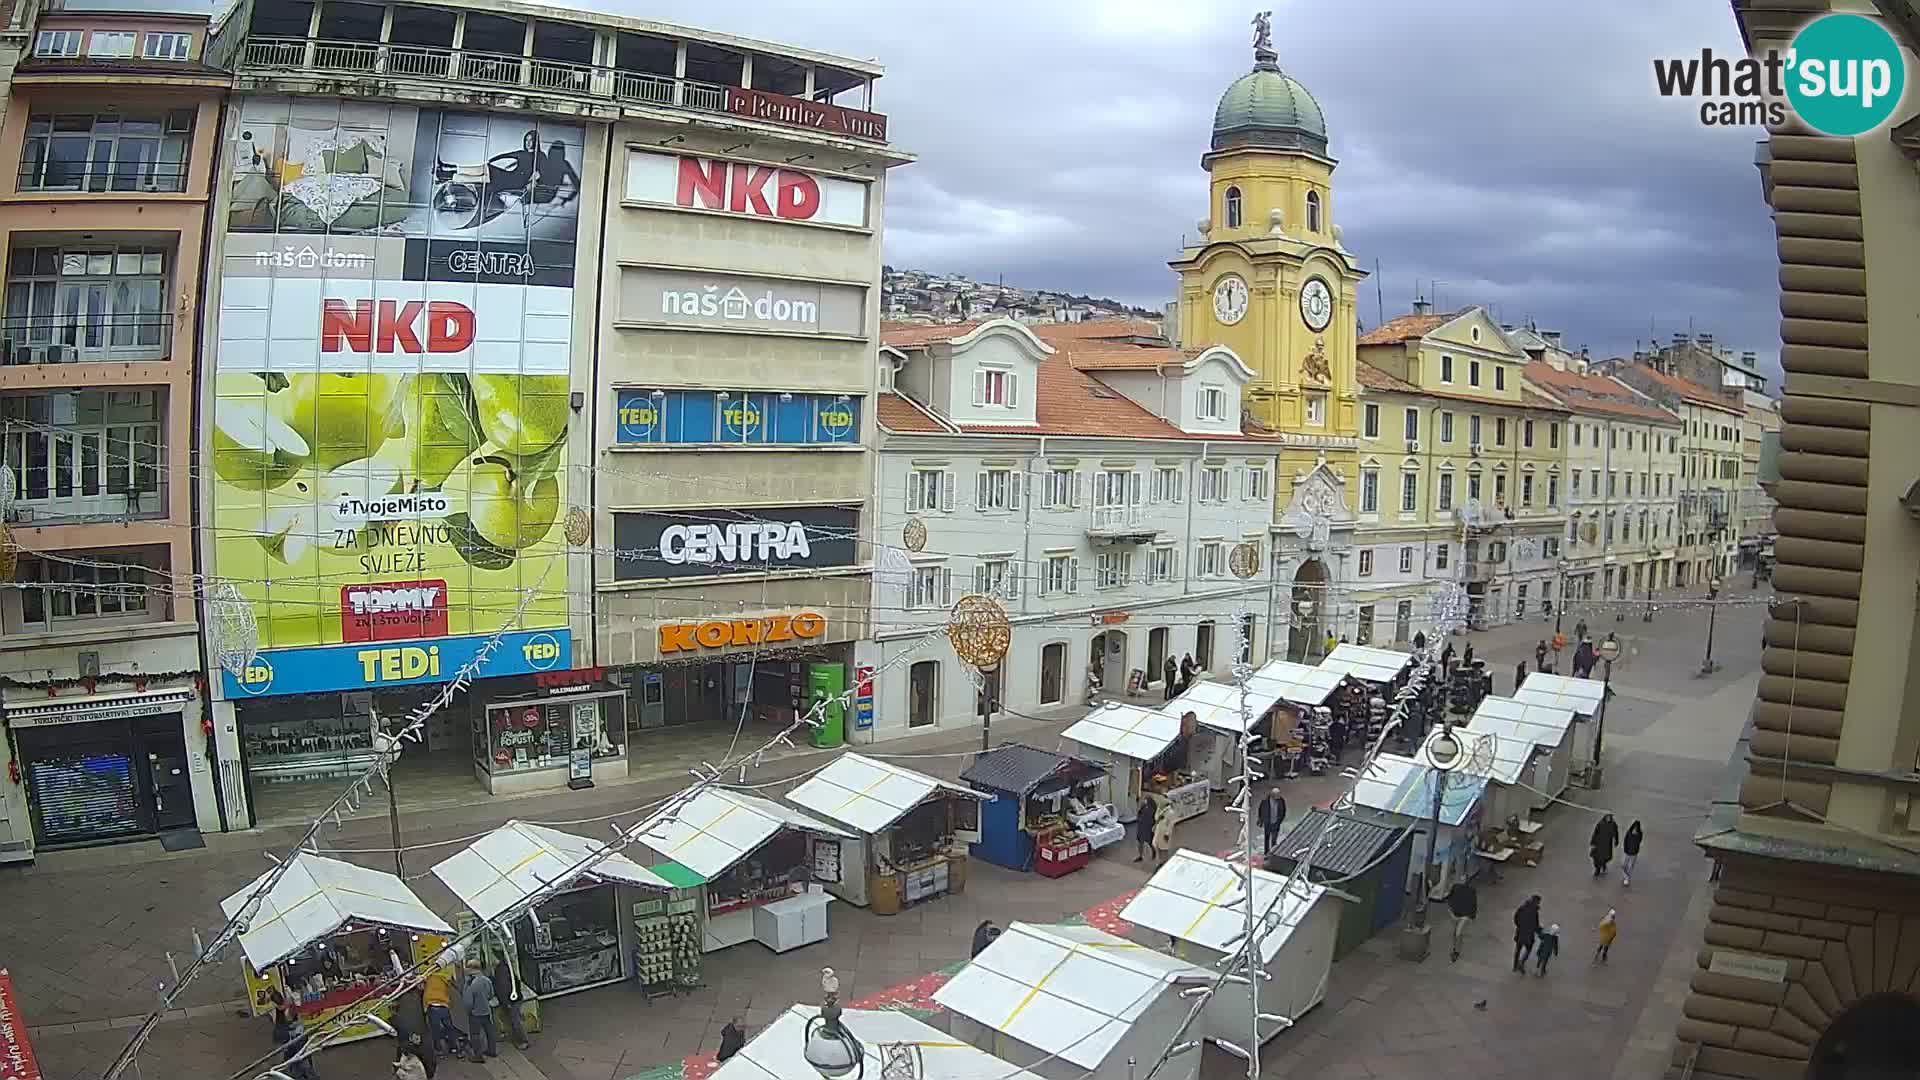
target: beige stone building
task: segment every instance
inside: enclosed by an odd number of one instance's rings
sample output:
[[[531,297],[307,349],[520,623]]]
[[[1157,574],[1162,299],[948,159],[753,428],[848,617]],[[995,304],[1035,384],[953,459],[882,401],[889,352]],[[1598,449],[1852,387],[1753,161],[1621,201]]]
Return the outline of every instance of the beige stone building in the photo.
[[[1778,229],[1784,370],[1775,585],[1780,599],[1766,629],[1764,663],[1751,738],[1734,761],[1738,802],[1696,838],[1722,872],[1678,1030],[1671,1076],[1760,1080],[1913,1075],[1920,1006],[1915,975],[1920,956],[1920,769],[1920,669],[1916,569],[1920,564],[1920,384],[1913,299],[1920,289],[1920,119],[1912,93],[1887,126],[1854,138],[1827,138],[1781,130],[1759,145],[1762,181]],[[1750,50],[1785,50],[1793,33],[1825,5],[1734,4]],[[1920,23],[1910,5],[1880,4],[1905,49],[1912,72]]]

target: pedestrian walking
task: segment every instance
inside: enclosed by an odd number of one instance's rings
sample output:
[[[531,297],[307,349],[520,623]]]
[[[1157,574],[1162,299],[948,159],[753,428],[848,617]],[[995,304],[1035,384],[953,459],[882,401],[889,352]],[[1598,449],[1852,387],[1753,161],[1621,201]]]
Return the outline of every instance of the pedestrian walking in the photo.
[[[1134,862],[1141,862],[1146,855],[1152,853],[1157,862],[1159,853],[1156,847],[1156,819],[1158,815],[1158,807],[1152,796],[1143,796],[1136,812],[1135,831],[1137,853]]]
[[[1462,659],[1461,663],[1463,667],[1472,668],[1474,664],[1474,646],[1470,640],[1465,646],[1462,655]]]
[[[524,1052],[531,1044],[525,1030],[518,984],[504,951],[493,969],[493,981],[494,993],[507,1020],[509,1033],[516,1048]]]
[[[1170,806],[1157,808],[1154,822],[1152,847],[1156,861],[1162,858],[1172,847],[1175,818]]]
[[[1617,936],[1617,910],[1610,909],[1597,927],[1597,945],[1594,956],[1594,961],[1604,965],[1607,961],[1610,948]]]
[[[1582,617],[1576,624],[1574,631],[1574,639],[1579,642],[1585,642],[1588,638],[1588,624]]]
[[[1539,639],[1535,651],[1536,669],[1542,671],[1547,670],[1547,660],[1549,649],[1545,639]]]
[[[1463,880],[1455,883],[1447,895],[1446,904],[1452,917],[1451,961],[1457,961],[1461,953],[1462,942],[1469,925],[1477,916],[1477,892],[1469,882]]]
[[[732,1017],[722,1030],[719,1047],[716,1057],[719,1063],[724,1063],[739,1052],[744,1046],[746,1039],[738,1017]],[[982,926],[991,926],[990,921]]]
[[[1630,887],[1632,875],[1638,859],[1643,839],[1642,823],[1636,819],[1630,825],[1622,841],[1623,885]]]
[[[1559,950],[1560,944],[1560,924],[1553,924],[1539,934],[1539,939],[1536,955],[1537,968],[1536,973],[1540,978],[1545,976],[1550,961]]]
[[[1184,693],[1192,687],[1198,668],[1190,652],[1183,657],[1180,667],[1180,693]]]
[[[498,1057],[498,1033],[492,1009],[498,1004],[491,978],[484,972],[482,961],[477,957],[468,958],[466,979],[461,992],[462,1003],[467,1012],[468,1022],[469,1061],[484,1064],[485,1058]],[[484,1035],[484,1057],[482,1049]]]
[[[1330,631],[1326,634],[1325,643],[1325,653],[1330,655],[1335,648],[1338,642],[1335,635]]]
[[[1179,690],[1177,679],[1178,669],[1175,659],[1170,655],[1164,659],[1162,666],[1164,701],[1172,701]]]
[[[1340,761],[1343,757],[1348,737],[1348,725],[1343,717],[1337,716],[1328,724],[1328,737],[1329,747],[1335,762]]]
[[[1274,846],[1287,813],[1286,803],[1277,788],[1269,788],[1258,808],[1259,819],[1264,835],[1263,853],[1270,853]]]
[[[1513,971],[1524,974],[1526,963],[1534,947],[1540,931],[1540,910],[1541,897],[1536,894],[1531,896],[1518,907],[1513,915],[1515,948],[1513,959]]]
[[[449,976],[445,968],[436,968],[426,976],[423,982],[423,996],[427,1017],[428,1031],[427,1040],[436,1054],[444,1053],[451,1056],[460,1056],[463,1038],[453,1019],[451,1008],[452,1001]]]
[[[979,956],[1002,932],[991,919],[983,921],[977,926],[972,939],[970,958]]]
[[[297,1080],[318,1080],[318,1074],[311,1058],[297,1058],[307,1042],[297,1005],[288,1002],[280,991],[276,989],[269,992],[274,1007],[272,1037],[274,1046],[280,1049],[287,1074]]]
[[[1602,818],[1595,826],[1590,838],[1590,852],[1594,869],[1594,878],[1604,877],[1619,839],[1618,827],[1611,814],[1603,814]]]

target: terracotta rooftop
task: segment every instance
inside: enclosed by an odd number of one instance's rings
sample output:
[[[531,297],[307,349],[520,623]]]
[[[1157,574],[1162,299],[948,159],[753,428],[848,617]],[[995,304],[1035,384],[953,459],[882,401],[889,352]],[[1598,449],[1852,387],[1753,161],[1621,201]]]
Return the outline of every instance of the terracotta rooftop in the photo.
[[[1523,373],[1526,380],[1556,397],[1577,413],[1624,417],[1677,425],[1679,419],[1670,412],[1642,398],[1621,383],[1601,375],[1558,369],[1544,361],[1536,360],[1527,364]]]
[[[1368,389],[1415,394],[1421,393],[1418,388],[1396,377],[1373,365],[1362,361],[1357,363],[1357,374],[1360,385]]]
[[[886,345],[905,348],[949,341],[962,336],[983,325],[986,320],[974,320],[966,322],[935,324],[883,322],[881,326],[882,341]]]
[[[1645,376],[1651,383],[1690,402],[1741,414],[1743,410],[1706,386],[1685,378],[1665,373],[1646,365],[1620,365],[1616,370],[1629,371]]]
[[[1452,312],[1424,314],[1408,314],[1397,316],[1359,337],[1358,345],[1374,345],[1399,343],[1409,339],[1422,337],[1465,313],[1464,309]]]
[[[1159,338],[1163,331],[1160,323],[1146,319],[1125,318],[1121,319],[1086,320],[1079,322],[1055,322],[1030,324],[1028,328],[1049,345],[1067,341],[1095,339]]]
[[[1057,339],[1048,343],[1068,358],[1073,367],[1082,371],[1099,370],[1151,370],[1166,366],[1183,364],[1197,354],[1167,347],[1139,346],[1100,340]]]
[[[880,393],[876,399],[877,416],[881,426],[891,432],[915,434],[932,434],[949,433],[955,430],[951,425],[946,424],[915,402],[901,394],[889,391]]]

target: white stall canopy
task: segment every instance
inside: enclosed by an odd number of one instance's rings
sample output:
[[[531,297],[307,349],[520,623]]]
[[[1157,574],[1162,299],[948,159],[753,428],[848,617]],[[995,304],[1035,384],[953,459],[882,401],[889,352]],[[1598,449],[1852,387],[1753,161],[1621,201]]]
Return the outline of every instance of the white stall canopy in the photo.
[[[1089,926],[1041,925],[1016,922],[933,995],[937,1003],[990,1029],[1085,1071],[1097,1069],[1168,990],[1180,985],[1210,982],[1210,972]]]
[[[1337,689],[1342,677],[1338,672],[1284,660],[1272,660],[1253,673],[1249,680],[1252,685],[1272,693],[1277,699],[1309,707],[1318,707]]]
[[[452,934],[451,927],[422,903],[398,876],[303,852],[294,857],[284,873],[266,895],[238,940],[248,961],[259,973],[354,922],[432,933]],[[249,897],[273,871],[269,871],[220,904],[230,920],[245,910]]]
[[[1180,714],[1153,710],[1123,703],[1109,703],[1095,709],[1063,732],[1062,737],[1077,743],[1140,761],[1150,761],[1166,751],[1179,736],[1181,728]]]
[[[1604,694],[1603,681],[1546,673],[1532,673],[1512,697],[1518,701],[1570,710],[1583,716],[1592,716],[1597,713]]]
[[[1394,754],[1380,754],[1354,784],[1353,803],[1362,807],[1421,820],[1431,819],[1433,811],[1432,769],[1421,762]],[[1443,826],[1456,827],[1463,824],[1483,795],[1487,778],[1464,775],[1456,771],[1448,776],[1443,795],[1440,820]]]
[[[1452,735],[1460,746],[1461,755],[1458,772],[1480,776],[1496,784],[1511,785],[1521,782],[1540,749],[1533,739],[1502,731],[1479,731],[1468,728],[1452,728]],[[1440,729],[1435,728],[1428,736],[1427,747],[1440,736]]]
[[[1412,658],[1406,653],[1355,644],[1341,643],[1317,665],[1321,669],[1375,684],[1384,684],[1392,681],[1407,665]]]
[[[1211,729],[1233,735],[1243,734],[1247,726],[1257,722],[1271,709],[1282,702],[1311,707],[1321,705],[1338,686],[1342,677],[1340,673],[1285,661],[1272,661],[1253,673],[1246,682],[1244,716],[1242,706],[1242,688],[1237,683],[1211,680],[1198,682],[1159,710],[1178,718],[1189,712],[1194,713],[1198,723]]]
[[[889,1045],[912,1046],[920,1067],[913,1075],[918,1080],[1035,1080],[1039,1078],[899,1011],[844,1009],[840,1020],[861,1045],[866,1059],[865,1074],[876,1079],[891,1075],[882,1048]],[[710,1074],[711,1080],[802,1080],[820,1075],[817,1069],[806,1061],[804,1052],[808,1022],[819,1013],[818,1007],[795,1005],[764,1027],[734,1056]]]
[[[708,788],[683,805],[667,807],[642,827],[636,839],[646,848],[689,869],[709,881],[719,877],[786,828],[823,837],[851,839],[854,835],[797,810],[750,794],[719,788]]]
[[[990,795],[856,753],[845,754],[788,793],[786,799],[829,820],[868,835],[880,834],[938,791],[982,801],[991,800]]]
[[[1504,738],[1529,739],[1537,745],[1550,750],[1558,748],[1567,743],[1567,736],[1574,722],[1574,714],[1571,709],[1549,705],[1533,704],[1514,698],[1487,696],[1477,706],[1467,726],[1471,730],[1499,734]]]
[[[482,921],[491,921],[543,887],[552,885],[564,890],[580,883],[616,882],[659,891],[673,890],[674,884],[619,853],[606,854],[585,871],[578,868],[604,846],[602,842],[526,822],[510,821],[432,868],[432,872]]]
[[[1176,851],[1120,913],[1123,920],[1220,953],[1234,952],[1246,935],[1246,908],[1238,903],[1244,890],[1243,871],[1222,859],[1186,849]],[[1261,941],[1261,963],[1272,963],[1312,906],[1328,893],[1327,887],[1300,879],[1289,890],[1287,876],[1256,869],[1252,902],[1256,915],[1264,915],[1265,933]]]

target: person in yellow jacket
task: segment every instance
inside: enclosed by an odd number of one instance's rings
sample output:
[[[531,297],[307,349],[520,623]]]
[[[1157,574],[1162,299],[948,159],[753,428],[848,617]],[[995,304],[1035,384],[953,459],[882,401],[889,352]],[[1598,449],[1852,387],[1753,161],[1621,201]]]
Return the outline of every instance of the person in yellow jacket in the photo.
[[[423,998],[426,1010],[429,1033],[428,1037],[436,1053],[444,1053],[457,1056],[460,1052],[462,1039],[460,1030],[454,1024],[451,1007],[452,1002],[450,980],[447,970],[443,967],[434,969],[425,979],[423,985]]]
[[[1597,932],[1597,945],[1594,957],[1595,963],[1606,964],[1609,951],[1617,936],[1617,909],[1610,909],[1598,925]]]

